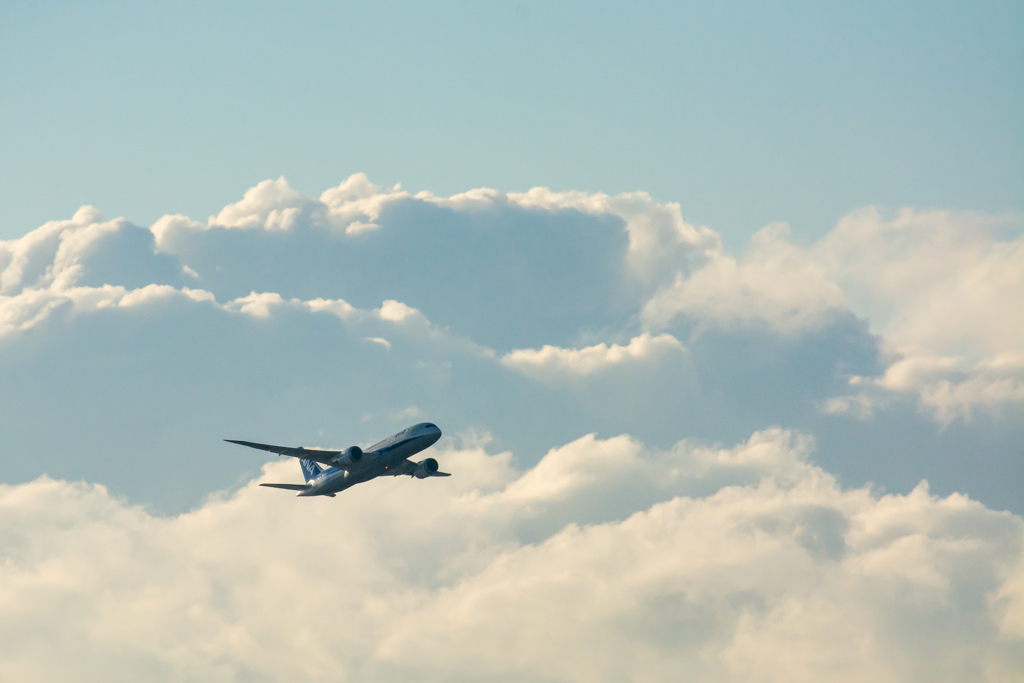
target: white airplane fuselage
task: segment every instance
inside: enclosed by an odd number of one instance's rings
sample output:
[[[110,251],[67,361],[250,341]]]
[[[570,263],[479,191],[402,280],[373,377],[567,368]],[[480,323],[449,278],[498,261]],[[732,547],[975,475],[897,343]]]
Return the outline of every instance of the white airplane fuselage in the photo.
[[[333,467],[327,469],[321,474],[307,482],[309,488],[299,492],[297,496],[333,495],[354,485],[381,476],[408,472],[410,465],[408,458],[428,448],[441,438],[441,430],[432,424],[422,423],[410,427],[383,440],[363,451],[363,457],[359,467],[350,471]]]

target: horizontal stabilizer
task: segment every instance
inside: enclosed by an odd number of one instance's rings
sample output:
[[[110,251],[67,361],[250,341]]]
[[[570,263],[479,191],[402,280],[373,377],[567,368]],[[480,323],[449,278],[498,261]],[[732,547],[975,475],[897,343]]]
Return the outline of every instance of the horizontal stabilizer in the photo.
[[[302,484],[271,483],[262,483],[258,486],[268,487],[291,490],[302,491],[306,490],[310,488],[308,485]]]

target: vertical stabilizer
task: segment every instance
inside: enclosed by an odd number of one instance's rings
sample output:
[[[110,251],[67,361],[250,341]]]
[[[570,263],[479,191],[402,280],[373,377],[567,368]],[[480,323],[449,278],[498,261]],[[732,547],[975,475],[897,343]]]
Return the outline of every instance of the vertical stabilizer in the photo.
[[[316,461],[305,459],[300,459],[299,461],[305,480],[307,483],[321,474],[323,470]]]

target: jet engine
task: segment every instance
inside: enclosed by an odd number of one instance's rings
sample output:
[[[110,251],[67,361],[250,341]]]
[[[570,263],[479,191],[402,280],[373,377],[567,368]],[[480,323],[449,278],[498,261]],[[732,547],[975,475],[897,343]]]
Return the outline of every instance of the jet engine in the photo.
[[[434,458],[428,458],[416,464],[412,472],[413,476],[420,479],[431,477],[439,470],[439,464]]]
[[[363,456],[362,450],[357,446],[353,446],[344,450],[335,458],[334,462],[335,466],[343,468],[360,462]]]

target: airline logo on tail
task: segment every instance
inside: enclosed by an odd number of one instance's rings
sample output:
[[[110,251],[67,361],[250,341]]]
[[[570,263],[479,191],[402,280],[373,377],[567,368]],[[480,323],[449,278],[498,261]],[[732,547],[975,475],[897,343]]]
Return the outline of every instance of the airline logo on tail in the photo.
[[[319,476],[324,471],[315,461],[307,459],[300,459],[300,464],[305,480],[307,483]]]

